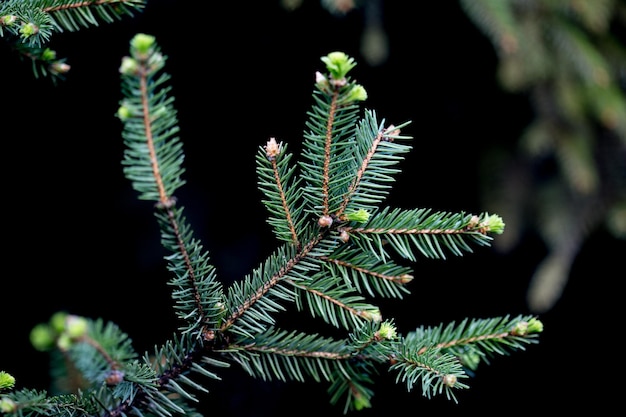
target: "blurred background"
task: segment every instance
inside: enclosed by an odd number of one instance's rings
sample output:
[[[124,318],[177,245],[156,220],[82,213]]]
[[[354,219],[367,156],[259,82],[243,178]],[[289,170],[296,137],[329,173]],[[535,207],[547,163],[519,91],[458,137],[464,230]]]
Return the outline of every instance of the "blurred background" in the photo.
[[[36,78],[29,63],[20,60],[8,46],[0,42],[2,92],[5,243],[1,300],[10,306],[0,318],[2,328],[0,368],[16,376],[18,388],[49,389],[48,358],[29,344],[29,330],[59,310],[117,323],[141,353],[165,341],[178,328],[171,306],[167,272],[151,205],[138,200],[122,172],[121,126],[115,115],[121,96],[118,68],[134,33],[154,34],[167,60],[184,145],[187,183],[178,198],[226,284],[246,276],[276,248],[256,186],[255,154],[273,136],[297,153],[312,95],[315,71],[324,70],[320,57],[340,49],[358,62],[351,75],[369,91],[366,105],[389,123],[412,122],[403,133],[413,136],[414,151],[407,156],[387,204],[397,207],[501,214],[507,225],[491,246],[456,259],[417,261],[410,296],[399,302],[380,301],[383,317],[394,317],[400,332],[471,318],[535,314],[545,323],[539,344],[482,365],[455,403],[444,398],[427,399],[382,372],[374,388],[373,409],[353,414],[367,416],[431,412],[475,412],[498,415],[508,408],[553,411],[569,406],[609,407],[614,400],[608,390],[618,369],[594,352],[611,343],[616,329],[626,251],[626,195],[625,6],[623,1],[469,0],[409,3],[379,0],[310,0],[203,2],[150,1],[143,12],[115,23],[52,36],[49,46],[72,67],[65,79],[55,85],[45,78]],[[343,416],[343,404],[330,406],[325,384],[258,382],[237,369],[223,372],[223,382],[211,383],[198,408],[207,415],[272,417],[305,410],[330,416]]]

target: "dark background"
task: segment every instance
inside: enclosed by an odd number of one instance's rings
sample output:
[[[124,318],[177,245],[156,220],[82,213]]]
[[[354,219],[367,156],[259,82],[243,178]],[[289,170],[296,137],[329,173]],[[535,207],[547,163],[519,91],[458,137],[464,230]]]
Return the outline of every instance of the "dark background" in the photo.
[[[3,305],[0,368],[16,376],[18,388],[48,389],[48,357],[32,348],[27,337],[32,327],[60,310],[114,322],[129,335],[140,353],[164,342],[176,328],[157,229],[149,203],[139,201],[122,174],[121,124],[114,116],[121,96],[118,67],[135,32],[153,33],[166,56],[186,155],[186,185],[178,196],[195,231],[204,242],[225,284],[240,279],[276,248],[256,186],[255,161],[256,150],[272,135],[297,151],[311,100],[315,71],[324,69],[320,56],[341,49],[359,62],[351,74],[369,91],[366,105],[391,124],[413,121],[404,133],[414,136],[414,151],[407,157],[388,203],[403,208],[429,207],[436,210],[480,212],[479,169],[480,154],[495,143],[514,143],[533,114],[524,96],[503,93],[494,77],[497,59],[489,41],[471,23],[456,1],[423,2],[409,8],[406,2],[385,2],[383,11],[390,56],[383,65],[369,66],[359,52],[364,17],[358,9],[342,17],[332,15],[314,0],[289,13],[276,1],[230,2],[183,2],[151,0],[144,12],[115,23],[53,36],[49,45],[73,67],[65,80],[54,86],[46,79],[35,79],[29,65],[21,61],[4,45],[0,45],[2,90],[3,199],[4,235],[2,298]],[[540,316],[546,327],[539,344],[481,366],[467,389],[458,393],[458,405],[440,396],[429,400],[383,373],[374,388],[373,408],[354,415],[375,416],[432,412],[500,414],[509,410],[556,411],[571,407],[607,407],[614,399],[608,392],[619,369],[597,357],[614,345],[614,325],[621,296],[616,284],[623,275],[624,243],[599,230],[588,239],[576,262],[563,297],[554,308]],[[459,259],[416,262],[410,298],[380,304],[384,317],[395,317],[400,332],[464,319],[526,314],[525,292],[533,270],[546,253],[541,241],[530,231],[516,250],[506,255],[484,247]],[[298,413],[342,415],[343,404],[330,407],[325,384],[261,382],[236,369],[223,372],[223,382],[209,382],[209,395],[200,395],[200,409],[209,415],[262,417]]]

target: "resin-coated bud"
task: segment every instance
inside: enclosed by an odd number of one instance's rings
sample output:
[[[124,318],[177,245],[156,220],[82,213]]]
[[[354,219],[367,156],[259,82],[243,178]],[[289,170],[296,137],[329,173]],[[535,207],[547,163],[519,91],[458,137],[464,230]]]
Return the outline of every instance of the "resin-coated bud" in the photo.
[[[443,376],[443,383],[447,386],[451,388],[454,387],[457,381],[457,376],[452,374],[448,374]]]
[[[274,137],[270,138],[265,147],[266,154],[268,158],[268,159],[273,160],[280,154],[280,147],[278,143],[276,141]]]
[[[123,381],[124,379],[125,374],[123,371],[119,370],[113,370],[109,371],[105,378],[105,382],[107,386],[113,386],[117,385]]]
[[[64,74],[68,72],[71,68],[71,66],[65,63],[60,61],[55,61],[57,62],[53,62],[50,66],[50,70],[55,73],[60,74]]]
[[[320,227],[329,227],[332,225],[333,221],[332,217],[328,215],[323,215],[318,219],[318,223]]]
[[[395,279],[395,282],[399,282],[401,284],[407,284],[413,280],[414,278],[412,275],[408,274],[404,274]]]
[[[374,322],[379,322],[382,320],[382,316],[380,310],[378,309],[371,309],[373,310],[363,311],[361,313],[362,317],[363,317],[368,320]]]
[[[330,85],[328,80],[321,72],[317,71],[315,74],[315,78],[316,84],[319,89],[323,91],[327,91]]]

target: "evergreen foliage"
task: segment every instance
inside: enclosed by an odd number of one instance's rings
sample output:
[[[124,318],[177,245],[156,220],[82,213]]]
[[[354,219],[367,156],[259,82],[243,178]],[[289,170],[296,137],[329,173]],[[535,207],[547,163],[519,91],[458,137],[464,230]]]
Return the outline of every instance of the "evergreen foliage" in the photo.
[[[66,31],[74,32],[84,28],[97,26],[102,23],[109,23],[127,16],[132,16],[145,6],[146,0],[2,0],[0,4],[0,35],[14,49],[21,59],[31,62],[33,73],[37,76],[48,76],[54,81],[61,79],[71,69],[64,58],[59,58],[54,50],[46,47],[53,34]]]
[[[342,407],[345,413],[371,407],[376,375],[383,370],[395,374],[397,383],[428,398],[441,394],[456,402],[455,391],[470,388],[466,381],[481,363],[489,363],[491,357],[519,351],[537,342],[544,325],[534,316],[526,315],[468,319],[402,333],[373,302],[378,298],[403,298],[414,278],[407,264],[421,257],[444,259],[472,252],[474,247],[487,246],[505,227],[499,215],[439,212],[428,209],[402,209],[383,205],[405,154],[411,150],[411,137],[402,133],[411,123],[390,124],[362,105],[368,96],[365,88],[350,77],[356,61],[342,52],[332,52],[321,58],[326,70],[317,73],[303,138],[303,151],[298,163],[286,144],[271,137],[256,153],[258,184],[278,246],[265,261],[240,280],[225,288],[202,243],[197,239],[175,194],[185,183],[184,154],[165,56],[153,35],[138,34],[130,41],[130,53],[120,64],[122,96],[118,113],[124,145],[123,172],[140,199],[153,202],[155,219],[171,276],[172,300],[180,325],[168,341],[141,355],[134,350],[129,336],[111,322],[60,312],[32,330],[31,340],[37,349],[49,352],[57,393],[15,387],[13,376],[0,372],[0,414],[19,416],[149,416],[200,415],[194,407],[207,392],[206,380],[219,380],[222,368],[238,365],[255,379],[289,381],[314,381],[327,384],[330,402]],[[39,22],[51,30],[72,29],[123,15],[143,4],[138,1],[42,1],[1,3],[0,20],[18,22],[20,27]],[[301,329],[283,328],[278,317],[283,311],[301,311],[328,324],[336,336],[329,337]],[[2,35],[33,50],[44,46],[45,36],[29,44],[15,27]],[[53,17],[41,17],[67,8],[75,10]]]

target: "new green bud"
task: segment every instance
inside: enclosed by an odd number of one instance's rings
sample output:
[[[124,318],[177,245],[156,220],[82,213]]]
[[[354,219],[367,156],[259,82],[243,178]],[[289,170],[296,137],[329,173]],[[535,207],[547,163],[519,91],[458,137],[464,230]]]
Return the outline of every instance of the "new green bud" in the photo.
[[[512,329],[511,333],[518,336],[524,336],[533,333],[539,333],[543,331],[543,323],[539,320],[534,318],[528,321],[521,321],[515,324],[514,328]]]
[[[325,64],[333,79],[338,80],[345,78],[347,74],[356,64],[353,59],[342,52],[330,52],[327,56],[320,58]]]
[[[346,213],[346,218],[350,221],[355,221],[360,223],[364,223],[368,221],[370,214],[369,212],[363,209],[358,209],[360,210],[349,213]]]
[[[5,397],[1,397],[3,398],[0,398],[0,412],[5,413],[13,413],[17,410],[17,406],[15,402],[9,398]]]
[[[363,86],[359,84],[355,84],[351,89],[348,94],[347,100],[350,101],[364,101],[368,98],[367,92]]]
[[[17,20],[17,16],[13,15],[5,15],[1,17],[0,18],[0,25],[8,27],[13,25],[16,21]]]
[[[539,333],[543,331],[543,323],[539,320],[535,318],[529,320],[528,325],[528,333]]]
[[[371,404],[368,398],[362,395],[355,395],[353,402],[353,404],[356,410],[359,411],[365,408],[371,408]]]
[[[40,323],[33,327],[29,335],[31,344],[36,350],[41,351],[46,351],[50,349],[54,346],[56,335],[52,327],[44,323]]]
[[[122,60],[119,70],[120,73],[124,75],[137,75],[139,68],[139,64],[137,60],[131,57],[125,56]]]
[[[378,332],[378,336],[382,339],[392,340],[396,338],[397,336],[397,331],[395,326],[388,322],[383,322],[380,327],[379,331]]]
[[[12,388],[15,384],[15,378],[11,375],[3,371],[0,371],[0,389],[5,389]]]
[[[489,232],[497,234],[502,234],[505,228],[505,224],[500,216],[496,215],[491,215],[487,217],[483,223]]]
[[[22,36],[22,37],[27,38],[32,36],[38,33],[39,31],[39,27],[33,23],[31,22],[25,24],[20,28],[20,32]]]
[[[71,338],[65,333],[62,333],[58,338],[56,342],[57,348],[63,352],[64,352],[68,351],[70,347],[71,347],[73,343]]]
[[[65,332],[71,339],[75,339],[79,338],[83,336],[87,333],[88,327],[88,321],[83,317],[78,316],[74,315],[68,315],[65,322]]]
[[[56,59],[56,51],[52,50],[48,48],[45,48],[41,56],[42,60],[47,61],[52,61]]]
[[[133,50],[133,54],[137,54],[140,59],[145,59],[150,52],[155,43],[155,36],[139,33],[134,36],[131,41],[131,49]]]
[[[132,112],[127,106],[123,105],[119,107],[117,112],[117,116],[121,121],[125,121],[133,116]]]
[[[54,331],[60,334],[61,333],[65,330],[65,324],[68,313],[61,311],[54,314],[53,315],[49,321],[50,325]]]

